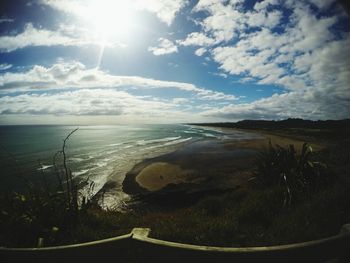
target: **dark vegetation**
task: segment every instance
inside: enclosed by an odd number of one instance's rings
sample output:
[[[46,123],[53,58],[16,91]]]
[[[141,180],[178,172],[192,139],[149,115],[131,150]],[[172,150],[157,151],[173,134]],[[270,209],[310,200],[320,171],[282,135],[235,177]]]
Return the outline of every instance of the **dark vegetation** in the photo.
[[[268,130],[275,129],[273,130],[279,129],[277,130],[286,129],[297,129],[295,128],[304,129],[333,129],[350,128],[350,119],[338,120],[324,120],[326,121],[318,120],[319,121],[306,120],[295,118],[289,118],[289,119],[277,121],[271,120],[246,120],[235,122],[210,123],[199,123],[201,124],[196,123],[190,124],[193,125],[207,126],[218,127],[222,127],[244,129],[257,129]]]
[[[333,182],[333,177],[328,169],[327,165],[317,160],[313,154],[312,147],[305,143],[303,145],[300,153],[298,155],[293,145],[284,148],[278,145],[274,148],[270,142],[267,150],[259,153],[256,163],[257,167],[255,173],[260,184],[265,188],[272,188],[276,186],[282,190],[284,197],[283,206],[291,204],[298,201],[298,199],[304,199],[313,195],[329,185]]]
[[[192,207],[181,209],[175,212],[155,217],[153,223],[149,224],[154,231],[153,236],[160,238],[187,243],[224,246],[254,246],[283,244],[306,241],[325,237],[337,234],[341,226],[350,221],[350,179],[349,175],[350,147],[348,138],[344,143],[334,145],[331,151],[329,149],[318,153],[311,152],[310,148],[305,144],[301,152],[296,153],[291,146],[287,148],[269,147],[258,156],[255,173],[256,177],[251,182],[247,189],[240,189],[225,194],[206,197]]]
[[[246,120],[235,122],[207,123],[200,123],[202,124],[194,123],[192,125],[215,127],[232,128],[246,130],[267,132],[273,134],[292,137],[292,138],[299,139],[310,142],[316,141],[321,143],[332,144],[348,139],[350,128],[350,119],[338,120],[314,121],[295,118],[291,118],[279,121],[257,120]]]
[[[289,120],[281,122],[272,122],[256,127],[254,121],[240,122],[239,126],[248,125],[244,129],[258,129],[295,138],[303,138],[307,141],[323,142],[326,146],[322,151],[314,152],[307,143],[297,152],[292,145],[283,147],[269,145],[257,156],[253,179],[247,187],[228,192],[205,196],[193,205],[164,210],[149,209],[135,210],[125,213],[101,209],[87,193],[84,199],[78,190],[80,186],[71,179],[69,167],[65,166],[65,145],[68,135],[61,150],[57,155],[61,157],[61,165],[56,165],[59,184],[59,188],[48,192],[44,187],[32,189],[25,193],[11,193],[1,196],[0,233],[0,246],[16,247],[21,246],[37,246],[39,238],[44,238],[44,245],[68,244],[105,238],[127,233],[134,227],[151,227],[151,237],[179,242],[205,245],[226,246],[252,246],[282,244],[312,240],[337,234],[343,224],[350,222],[350,135],[350,126],[348,120],[336,122],[313,122],[297,120]],[[223,124],[227,127],[232,127],[238,124]]]
[[[25,180],[27,186],[26,191],[20,192],[8,192],[0,195],[1,212],[0,217],[0,244],[12,247],[27,246],[41,246],[45,244],[56,244],[69,239],[69,233],[81,224],[81,219],[85,216],[88,209],[93,205],[91,193],[93,189],[93,182],[88,180],[84,182],[77,182],[73,180],[71,171],[67,165],[66,145],[70,136],[78,130],[76,129],[67,135],[63,142],[62,148],[54,155],[53,160],[55,171],[54,175],[57,180],[57,184],[52,188],[44,178],[38,184],[34,185],[31,181]],[[85,194],[78,190],[85,186]]]

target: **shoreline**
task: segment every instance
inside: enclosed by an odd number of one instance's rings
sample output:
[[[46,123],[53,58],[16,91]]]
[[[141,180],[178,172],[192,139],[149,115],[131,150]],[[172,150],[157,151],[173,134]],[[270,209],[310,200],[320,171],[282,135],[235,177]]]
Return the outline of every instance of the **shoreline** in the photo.
[[[267,133],[264,131],[247,131],[230,128],[225,128],[226,133],[242,132],[257,135],[257,138],[240,140],[234,139],[221,140],[213,139],[208,139],[194,142],[185,145],[171,153],[143,160],[126,173],[122,186],[123,191],[128,194],[137,198],[150,198],[157,201],[165,201],[169,196],[170,203],[177,199],[182,199],[186,196],[200,195],[200,193],[209,193],[214,191],[223,192],[240,188],[244,188],[253,176],[255,157],[257,153],[267,147],[270,140],[273,145],[286,146],[293,143],[298,152],[305,141],[285,136]],[[321,145],[310,144],[316,149],[322,149]]]
[[[127,193],[133,195],[140,195],[164,191],[170,192],[175,191],[179,188],[183,189],[187,184],[196,187],[188,192],[194,192],[211,188],[209,181],[214,182],[216,187],[222,188],[226,188],[222,181],[225,180],[228,173],[234,173],[241,170],[246,167],[251,158],[257,151],[253,149],[237,149],[234,151],[225,147],[227,141],[223,142],[212,139],[199,141],[188,144],[173,152],[152,158],[146,159],[136,165],[127,173],[123,183],[123,190]],[[236,158],[241,162],[233,167],[231,164],[231,160]],[[211,174],[214,170],[218,170],[215,179]],[[235,171],[228,171],[232,168],[236,168]],[[165,181],[165,183],[160,182]]]

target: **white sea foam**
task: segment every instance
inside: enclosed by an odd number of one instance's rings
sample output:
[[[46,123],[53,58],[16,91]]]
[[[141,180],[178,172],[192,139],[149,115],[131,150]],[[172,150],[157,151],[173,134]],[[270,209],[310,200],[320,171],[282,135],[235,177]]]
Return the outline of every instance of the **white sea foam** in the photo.
[[[124,144],[124,142],[120,142],[122,143],[115,143],[107,145],[107,146],[112,147],[119,146]]]
[[[218,138],[219,138],[219,137],[209,133],[204,133],[203,135],[207,137]]]
[[[167,146],[181,143],[188,141],[192,139],[192,137],[188,137],[190,138],[186,138],[173,141],[163,144],[163,146]]]
[[[80,157],[70,157],[69,160],[76,163],[76,162],[80,162],[86,160],[88,160]]]
[[[83,170],[76,172],[74,172],[72,173],[74,177],[79,176],[85,174],[90,170],[88,169],[83,169]]]
[[[107,164],[107,162],[105,162],[101,161],[103,162],[98,162],[96,165],[101,168],[102,167],[106,166]]]
[[[184,130],[186,131],[182,131],[185,133],[190,134],[197,134],[198,132],[194,130],[190,131]]]
[[[99,156],[110,155],[115,154],[113,153],[121,152],[121,149],[113,149],[115,150],[106,151],[99,155]],[[125,150],[125,147],[124,148]]]
[[[152,144],[160,142],[164,142],[173,141],[181,138],[181,136],[176,136],[178,137],[167,137],[158,139],[146,140],[140,140],[135,143],[138,145],[143,145]]]
[[[45,170],[53,166],[54,165],[40,165],[42,166],[37,169],[38,170]]]
[[[126,149],[133,147],[132,145],[127,145],[123,148]]]
[[[145,148],[145,150],[158,148],[168,146],[179,144],[190,140],[193,138],[191,137],[187,138],[186,138],[170,141],[168,142],[163,144],[152,146]]]

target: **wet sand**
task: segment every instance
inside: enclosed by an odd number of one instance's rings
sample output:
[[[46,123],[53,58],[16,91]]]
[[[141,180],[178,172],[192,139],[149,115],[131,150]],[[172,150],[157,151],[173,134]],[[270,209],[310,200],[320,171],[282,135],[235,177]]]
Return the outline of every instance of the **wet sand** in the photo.
[[[156,191],[161,189],[165,187],[169,184],[177,184],[185,182],[185,178],[188,178],[193,171],[191,170],[183,169],[178,165],[165,162],[155,162],[148,165],[144,168],[137,175],[135,179],[138,184],[150,191]]]
[[[174,152],[143,161],[135,166],[132,170],[127,173],[123,183],[123,191],[131,195],[144,195],[152,193],[170,194],[168,193],[190,194],[209,191],[223,191],[245,187],[247,183],[253,176],[254,166],[256,154],[264,148],[268,147],[269,141],[274,145],[286,146],[290,144],[294,144],[298,152],[304,141],[292,139],[287,137],[263,133],[259,133],[256,139],[240,140],[207,140],[194,142],[184,146]],[[322,147],[318,145],[313,145],[317,149]]]

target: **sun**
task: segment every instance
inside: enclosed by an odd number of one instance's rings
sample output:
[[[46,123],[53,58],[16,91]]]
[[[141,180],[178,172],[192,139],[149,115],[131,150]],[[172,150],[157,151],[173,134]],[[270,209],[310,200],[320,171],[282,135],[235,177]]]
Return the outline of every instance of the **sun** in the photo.
[[[133,7],[129,0],[91,0],[86,2],[86,5],[81,9],[80,14],[91,31],[101,42],[106,42],[127,37],[132,29],[133,19],[135,19],[135,15],[133,13]]]

